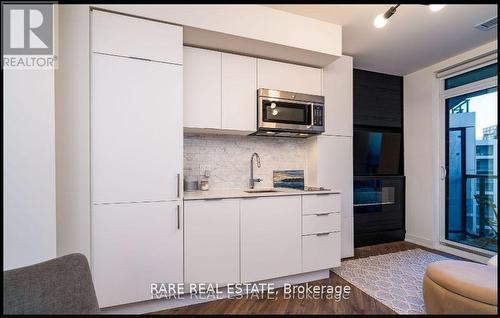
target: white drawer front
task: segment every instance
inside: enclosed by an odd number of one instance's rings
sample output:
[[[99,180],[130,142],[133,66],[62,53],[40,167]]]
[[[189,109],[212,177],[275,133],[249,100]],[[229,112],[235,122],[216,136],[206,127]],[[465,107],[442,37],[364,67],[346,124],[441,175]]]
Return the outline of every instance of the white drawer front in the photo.
[[[337,232],[341,230],[341,217],[340,213],[336,212],[336,213],[323,214],[309,215],[304,215],[302,218],[302,235],[315,234],[329,232]]]
[[[303,195],[303,215],[312,214],[326,213],[341,212],[341,198],[340,194],[330,194],[326,195]]]
[[[310,235],[302,237],[303,255],[303,272],[307,272],[331,268],[340,266],[340,253],[341,249],[340,240],[340,232],[333,233],[330,233],[326,235]]]

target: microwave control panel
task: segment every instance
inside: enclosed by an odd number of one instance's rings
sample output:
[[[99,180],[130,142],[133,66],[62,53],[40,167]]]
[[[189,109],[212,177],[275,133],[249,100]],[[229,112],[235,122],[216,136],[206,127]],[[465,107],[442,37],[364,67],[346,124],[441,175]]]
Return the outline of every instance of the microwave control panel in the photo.
[[[313,124],[315,126],[323,126],[323,106],[314,106],[313,109],[313,119],[314,117]]]

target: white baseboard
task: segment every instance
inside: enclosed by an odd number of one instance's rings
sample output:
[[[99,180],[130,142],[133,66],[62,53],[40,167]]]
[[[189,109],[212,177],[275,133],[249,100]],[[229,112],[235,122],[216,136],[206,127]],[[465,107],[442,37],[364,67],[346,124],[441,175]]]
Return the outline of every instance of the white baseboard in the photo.
[[[435,248],[434,246],[434,242],[431,240],[417,236],[406,233],[405,236],[405,241],[426,247],[431,248]]]
[[[467,259],[477,262],[486,264],[489,259],[488,257],[484,257],[480,255],[469,252],[455,248],[446,245],[440,244],[437,241],[436,243],[431,240],[417,236],[409,234],[405,234],[405,241],[433,249],[453,255]]]
[[[436,249],[443,252],[457,256],[477,262],[485,264],[489,261],[489,257],[485,257],[477,254],[472,253],[448,246],[440,244],[439,244],[434,248]]]
[[[102,313],[107,314],[144,314],[180,307],[213,301],[218,299],[198,299],[187,296],[183,299],[157,299],[111,307],[101,309]],[[277,278],[271,280],[258,282],[259,283],[270,283],[274,284],[274,288],[279,288],[283,287],[285,283],[294,284],[299,284],[324,279],[329,277],[329,269],[317,271]],[[227,298],[227,293],[225,288],[222,288],[223,293],[222,298]]]

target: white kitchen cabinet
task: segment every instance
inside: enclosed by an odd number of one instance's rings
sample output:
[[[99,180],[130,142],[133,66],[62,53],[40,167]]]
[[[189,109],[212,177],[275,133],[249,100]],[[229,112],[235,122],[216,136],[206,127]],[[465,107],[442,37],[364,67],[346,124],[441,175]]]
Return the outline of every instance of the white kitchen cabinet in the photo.
[[[222,54],[222,129],[252,132],[256,132],[257,86],[257,58],[225,53]]]
[[[105,307],[151,299],[150,283],[183,283],[182,248],[182,201],[96,205],[92,205],[93,241],[92,248],[93,278],[100,307]]]
[[[334,136],[317,136],[316,152],[317,184],[326,188],[330,188],[341,191],[342,195],[341,212],[343,217],[349,216],[353,216],[353,168],[352,145],[352,137]]]
[[[354,255],[352,223],[353,219],[353,169],[352,146],[352,137],[346,136],[327,136],[324,135],[316,137],[316,140],[311,140],[309,150],[307,165],[309,173],[308,180],[309,183],[341,191],[342,196],[341,205],[342,231],[342,257],[349,257]]]
[[[333,213],[322,213],[307,215],[303,215],[302,220],[302,234],[305,235],[319,233],[336,232],[341,231],[341,216],[339,212]]]
[[[341,224],[341,258],[354,257],[354,237],[353,220],[353,216],[342,217]]]
[[[182,125],[182,67],[177,65],[92,53],[91,134],[91,161],[92,199],[93,203],[108,203],[174,200],[182,197],[183,136]]]
[[[301,196],[289,196],[287,197],[266,197],[242,199],[240,209],[241,216],[241,283],[253,282],[301,273]]]
[[[226,284],[239,282],[240,265],[239,254],[240,250],[239,229],[240,204],[238,199],[226,199],[222,200],[200,200],[186,201],[184,205],[185,265],[185,283],[211,283]]]
[[[340,266],[341,240],[341,232],[332,232],[330,233],[323,233],[308,235],[302,237],[303,259],[303,266],[302,268],[303,272],[307,272],[331,268]]]
[[[184,94],[184,127],[191,128],[220,129],[222,120],[221,87],[222,78],[221,71],[222,56],[221,52],[214,51],[190,47],[184,47]]]
[[[288,91],[292,92],[317,95],[322,95],[322,69],[304,66],[268,60],[258,58],[257,77],[258,88],[263,88]]]
[[[319,214],[337,212],[341,211],[341,194],[319,194],[317,195],[311,195],[303,196],[303,215],[314,214]]]
[[[323,69],[323,93],[325,97],[325,135],[330,135],[353,136],[353,59],[349,56],[341,56]]]
[[[178,64],[182,64],[183,60],[182,44],[183,42],[183,28],[179,26],[138,18],[96,10],[92,10],[92,27],[91,48],[92,52],[109,54],[121,56],[139,58]]]

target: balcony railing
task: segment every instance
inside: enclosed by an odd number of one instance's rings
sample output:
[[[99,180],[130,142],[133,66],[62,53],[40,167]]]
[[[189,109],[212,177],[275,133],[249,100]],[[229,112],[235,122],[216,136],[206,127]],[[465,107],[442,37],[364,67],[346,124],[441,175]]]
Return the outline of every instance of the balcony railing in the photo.
[[[466,244],[473,245],[491,250],[497,250],[497,202],[498,198],[496,198],[497,187],[490,185],[497,180],[497,175],[479,174],[467,174],[462,180],[462,189],[469,191],[463,199],[462,220],[462,233]],[[477,216],[477,224],[472,223],[476,226],[471,229],[467,221],[467,215]],[[467,207],[468,206],[473,209],[476,208],[476,213],[472,213]],[[470,201],[468,205],[466,201]]]

